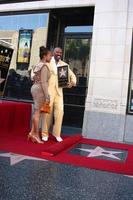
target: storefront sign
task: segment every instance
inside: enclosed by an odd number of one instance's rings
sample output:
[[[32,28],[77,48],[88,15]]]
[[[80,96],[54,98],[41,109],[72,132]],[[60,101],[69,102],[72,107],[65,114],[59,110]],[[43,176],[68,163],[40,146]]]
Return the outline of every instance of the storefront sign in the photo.
[[[17,59],[17,63],[18,67],[20,64],[22,69],[23,67],[23,69],[27,68],[28,65],[30,61],[31,44],[32,40],[32,30],[28,30],[24,29],[25,30],[20,30],[19,33],[18,49]]]

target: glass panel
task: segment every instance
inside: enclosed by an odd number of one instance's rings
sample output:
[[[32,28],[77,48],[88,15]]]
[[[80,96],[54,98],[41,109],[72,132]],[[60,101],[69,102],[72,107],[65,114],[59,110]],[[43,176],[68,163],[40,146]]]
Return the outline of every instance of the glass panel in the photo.
[[[20,15],[4,16],[0,16],[0,30],[9,30],[7,31],[11,30],[28,29],[36,29],[42,27],[47,27],[48,19],[48,13],[42,13],[44,14],[40,13],[42,14],[38,13],[40,14],[28,14]]]
[[[5,42],[3,41],[1,41],[0,44],[0,94],[2,94],[4,90],[6,78],[7,76],[10,64],[13,52],[13,49],[8,46],[9,47],[5,46]],[[6,45],[11,43],[6,42]]]
[[[38,13],[36,14],[28,14],[16,15],[4,16],[0,16],[0,40],[4,43],[13,47],[13,55],[11,60],[10,67],[8,73],[8,75],[5,81],[5,86],[3,92],[1,89],[1,96],[2,96],[8,99],[31,100],[32,98],[31,99],[30,89],[32,84],[30,78],[30,70],[32,65],[36,64],[39,60],[39,47],[42,45],[46,45],[47,34],[49,13]],[[1,74],[1,79],[2,77],[2,72]]]
[[[84,114],[85,102],[88,84],[89,68],[89,59],[91,40],[89,37],[85,38],[74,36],[76,37],[71,38],[67,37],[65,38],[64,53],[64,60],[68,63],[69,63],[71,69],[75,74],[77,78],[77,86],[70,89],[68,88],[64,88],[64,105],[65,103],[64,109],[65,113],[63,123],[65,125],[69,124],[69,126],[82,127],[83,116]]]
[[[128,110],[127,108],[128,113],[132,113],[133,115],[133,33],[132,35],[132,43],[131,58],[131,67],[130,72],[129,87],[129,95],[128,106]]]
[[[69,62],[70,67],[75,74],[77,78],[77,86],[83,86],[87,87],[87,80],[89,69],[89,61],[90,43],[90,39],[88,38],[66,38],[65,41],[64,58],[64,59],[68,64]]]
[[[65,33],[78,33],[76,32],[80,33],[78,32],[82,33],[80,32],[85,33],[87,32],[87,33],[91,32],[92,34],[92,30],[93,26],[67,26],[65,29]]]
[[[131,59],[131,69],[130,80],[129,95],[128,111],[128,113],[133,113],[133,36],[132,38],[132,44]]]

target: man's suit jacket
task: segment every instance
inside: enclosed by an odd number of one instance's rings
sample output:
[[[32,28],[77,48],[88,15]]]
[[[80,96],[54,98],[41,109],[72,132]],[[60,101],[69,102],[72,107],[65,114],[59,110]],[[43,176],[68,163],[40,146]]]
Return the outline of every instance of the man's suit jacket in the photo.
[[[55,62],[54,58],[52,58],[50,63],[49,64],[50,75],[49,84],[48,91],[49,89],[49,94],[52,95],[52,90],[53,92],[56,88],[56,90],[59,96],[63,96],[63,92],[62,88],[58,86],[58,80],[57,69],[56,67],[64,65],[68,65],[68,75],[69,81],[75,83],[76,85],[76,77],[75,75],[69,67],[70,66],[66,63],[60,60],[57,66],[55,66]]]

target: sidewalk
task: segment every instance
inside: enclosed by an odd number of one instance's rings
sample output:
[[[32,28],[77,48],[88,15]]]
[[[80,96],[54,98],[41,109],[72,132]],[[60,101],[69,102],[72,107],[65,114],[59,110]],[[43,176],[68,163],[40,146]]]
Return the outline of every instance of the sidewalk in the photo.
[[[61,164],[50,161],[40,160],[33,158],[28,157],[16,156],[13,154],[5,154],[4,153],[5,157],[0,157],[0,200],[133,200],[133,177],[129,177],[124,175],[112,173],[105,172],[97,170],[92,170],[84,168],[79,167],[75,167],[71,165]],[[68,127],[64,127],[63,132],[68,131]],[[70,134],[73,134],[72,128],[70,132]]]

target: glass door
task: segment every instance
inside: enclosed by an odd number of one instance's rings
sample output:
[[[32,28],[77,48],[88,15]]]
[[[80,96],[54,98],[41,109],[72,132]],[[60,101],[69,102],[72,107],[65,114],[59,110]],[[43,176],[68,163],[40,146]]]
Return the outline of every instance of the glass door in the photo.
[[[85,101],[88,87],[89,69],[90,45],[91,47],[91,36],[87,35],[78,35],[74,34],[76,35],[68,35],[64,37],[64,61],[68,63],[69,63],[71,70],[73,71],[77,78],[77,86],[70,89],[65,87],[64,92],[64,111],[65,111],[63,124],[66,125],[77,127],[82,127],[85,104]]]

